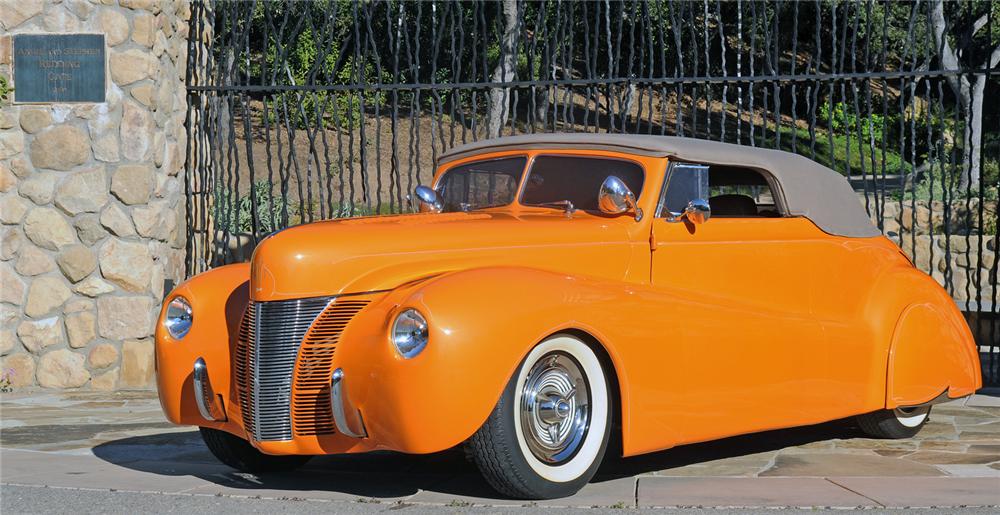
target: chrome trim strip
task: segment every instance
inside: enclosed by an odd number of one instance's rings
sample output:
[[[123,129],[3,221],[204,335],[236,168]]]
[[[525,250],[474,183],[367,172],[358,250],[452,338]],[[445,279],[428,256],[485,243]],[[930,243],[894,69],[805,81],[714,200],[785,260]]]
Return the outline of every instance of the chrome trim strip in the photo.
[[[218,421],[219,419],[214,416],[212,403],[214,399],[209,387],[207,368],[204,359],[200,357],[195,360],[193,368],[193,386],[196,405],[201,416],[208,421]]]
[[[336,427],[338,432],[350,437],[357,438],[367,438],[367,433],[360,412],[358,414],[358,419],[361,424],[361,433],[356,433],[350,428],[345,415],[344,406],[343,390],[344,373],[341,368],[337,368],[333,373],[331,379],[331,406]]]

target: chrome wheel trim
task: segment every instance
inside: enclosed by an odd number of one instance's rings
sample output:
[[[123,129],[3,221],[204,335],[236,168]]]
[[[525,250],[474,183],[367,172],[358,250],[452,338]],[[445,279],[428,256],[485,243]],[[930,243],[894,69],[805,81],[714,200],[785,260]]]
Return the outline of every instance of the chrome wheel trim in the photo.
[[[921,407],[901,408],[896,408],[892,411],[898,422],[904,426],[910,428],[917,427],[924,422],[928,415],[930,410],[930,406],[919,406]]]
[[[525,441],[532,454],[544,464],[559,465],[572,459],[580,449],[590,427],[591,414],[589,385],[582,367],[570,354],[562,351],[554,351],[542,357],[530,369],[520,391],[519,421]]]
[[[600,456],[603,443],[609,430],[610,395],[603,366],[592,349],[581,340],[571,335],[559,334],[544,340],[533,348],[525,358],[517,373],[512,401],[509,405],[507,415],[513,428],[518,447],[516,451],[527,463],[534,473],[544,480],[556,483],[563,483],[575,480],[588,471]],[[590,425],[576,454],[564,463],[555,465],[543,462],[534,455],[528,446],[519,418],[520,397],[530,369],[544,356],[554,351],[562,351],[572,356],[580,366],[587,378],[589,390],[591,419]]]

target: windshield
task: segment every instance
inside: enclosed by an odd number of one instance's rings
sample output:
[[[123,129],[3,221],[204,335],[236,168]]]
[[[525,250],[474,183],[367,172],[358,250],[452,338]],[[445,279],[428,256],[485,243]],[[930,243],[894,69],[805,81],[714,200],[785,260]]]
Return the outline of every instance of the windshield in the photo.
[[[526,156],[513,157],[473,162],[457,166],[446,172],[440,180],[437,191],[442,200],[444,212],[465,211],[508,205],[513,202],[526,164]]]
[[[644,176],[642,167],[635,163],[623,160],[574,156],[539,156],[534,161],[527,179],[520,202],[525,205],[545,205],[569,200],[576,209],[588,211],[598,211],[598,195],[601,185],[608,176],[614,175],[621,179],[637,197],[641,192]]]

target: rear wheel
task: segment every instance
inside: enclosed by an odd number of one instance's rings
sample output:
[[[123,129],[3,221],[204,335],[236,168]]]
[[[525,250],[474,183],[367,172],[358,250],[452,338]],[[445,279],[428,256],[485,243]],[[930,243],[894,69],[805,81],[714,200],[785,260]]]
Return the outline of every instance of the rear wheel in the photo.
[[[910,438],[916,435],[927,421],[931,407],[926,405],[921,407],[886,409],[858,416],[857,421],[863,432],[875,438],[894,439]]]
[[[310,460],[311,456],[294,455],[280,456],[269,455],[262,453],[245,440],[227,432],[210,428],[200,427],[200,432],[203,440],[213,455],[223,463],[242,472],[257,473],[282,472],[292,470],[301,466]]]
[[[611,407],[608,383],[601,362],[589,346],[574,336],[560,334],[545,340],[531,351],[505,389],[501,398],[485,423],[470,440],[469,445],[475,462],[489,484],[503,495],[523,499],[546,499],[573,495],[592,478],[602,460],[608,444],[611,422]]]

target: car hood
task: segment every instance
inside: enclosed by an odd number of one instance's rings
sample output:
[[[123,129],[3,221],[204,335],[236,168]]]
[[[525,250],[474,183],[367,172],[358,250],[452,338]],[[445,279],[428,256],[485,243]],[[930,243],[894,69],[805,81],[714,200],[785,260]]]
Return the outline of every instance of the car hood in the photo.
[[[263,240],[255,250],[251,268],[251,297],[258,302],[385,290],[392,289],[402,284],[441,273],[485,266],[525,266],[577,274],[620,279],[626,275],[632,258],[632,247],[628,242],[627,227],[635,222],[626,217],[612,218],[578,212],[571,218],[554,211],[541,213],[516,214],[503,212],[421,214],[359,218],[311,223],[282,230]]]

